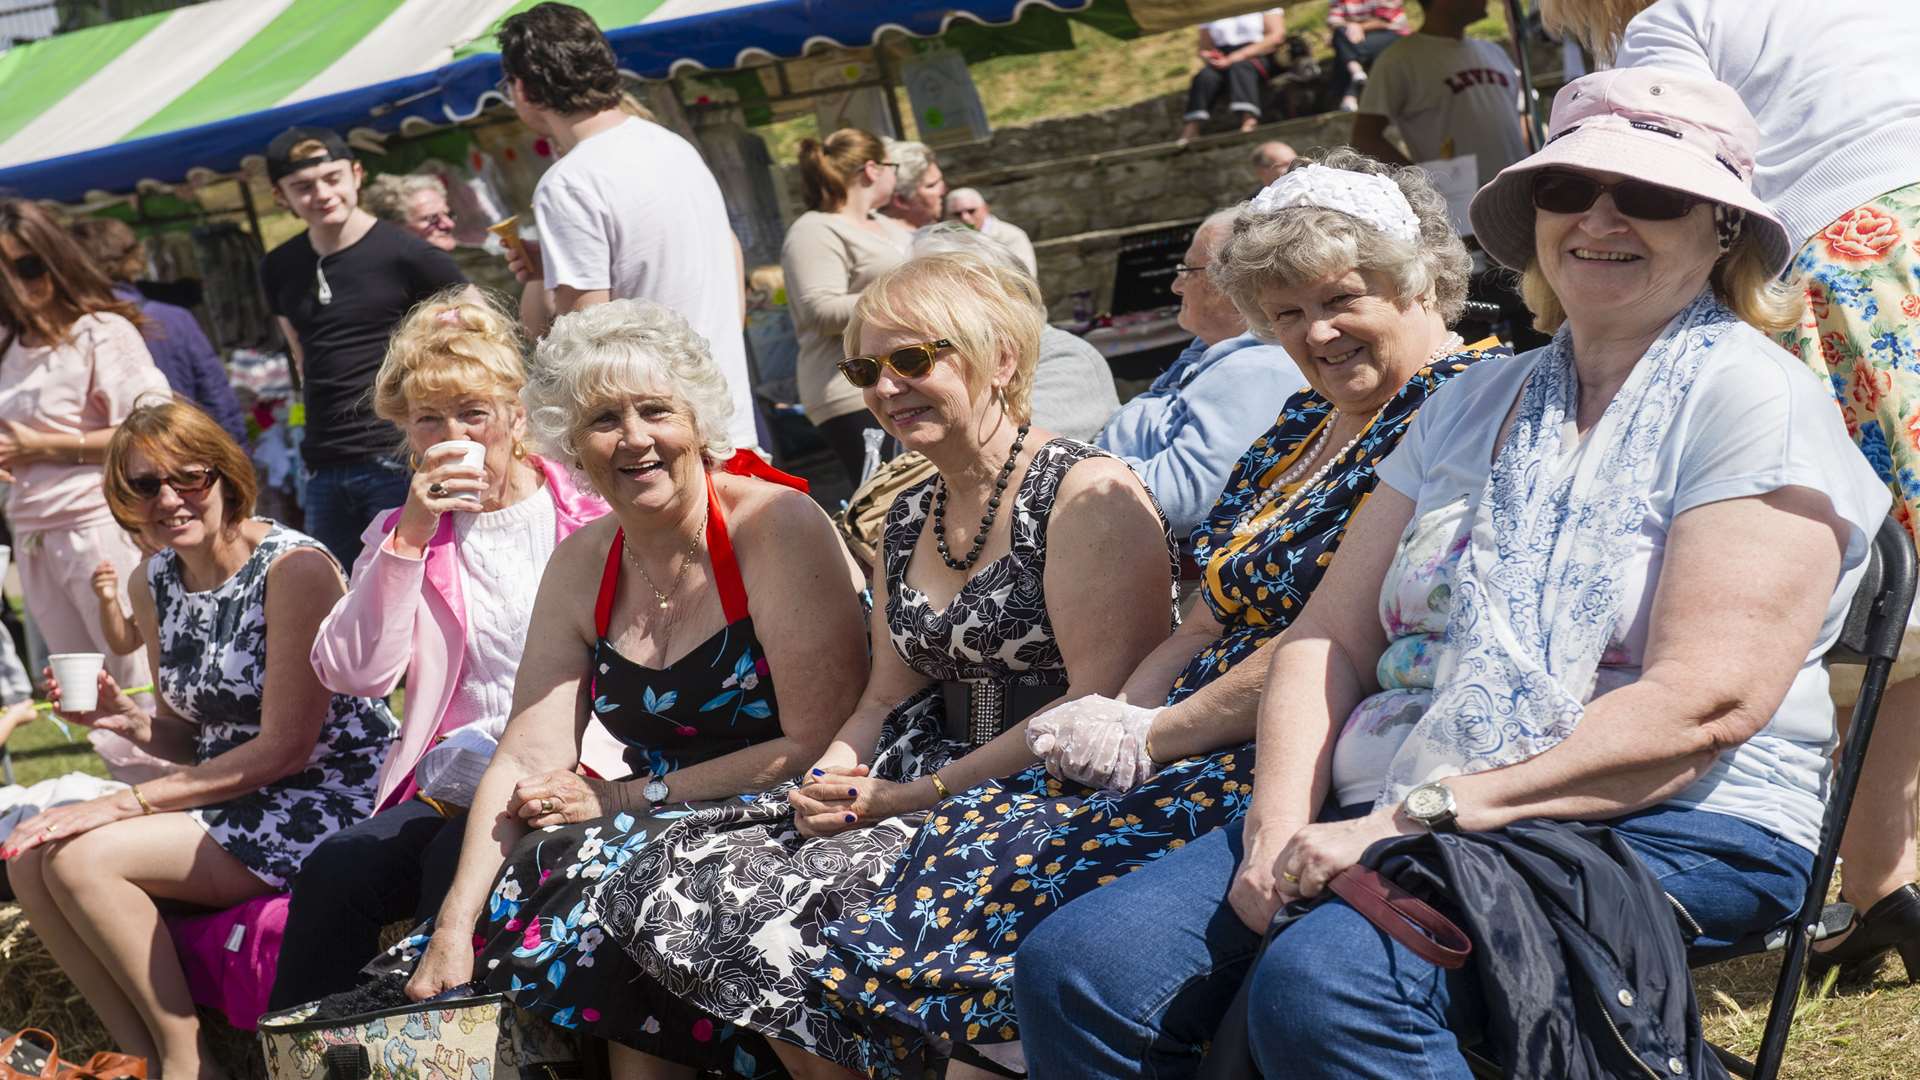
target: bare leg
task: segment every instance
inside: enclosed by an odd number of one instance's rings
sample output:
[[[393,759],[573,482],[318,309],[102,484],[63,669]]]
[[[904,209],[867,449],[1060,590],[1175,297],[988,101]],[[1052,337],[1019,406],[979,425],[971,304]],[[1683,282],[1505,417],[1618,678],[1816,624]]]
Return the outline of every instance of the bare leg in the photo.
[[[608,1042],[609,1054],[609,1070],[612,1080],[691,1080],[696,1075],[694,1069],[672,1063],[616,1042]]]
[[[1920,811],[1916,811],[1916,788],[1920,786],[1920,678],[1891,685],[1885,694],[1840,852],[1844,861],[1843,895],[1862,911],[1899,887],[1915,880],[1916,831],[1920,824]],[[1847,710],[1840,711],[1840,730],[1845,731]]]
[[[218,1080],[219,1072],[204,1056],[200,1028],[179,958],[153,899],[159,896],[222,910],[272,890],[217,844],[186,814],[168,813],[116,822],[61,844],[46,861],[44,881],[48,892],[61,906],[76,933],[138,1011],[156,1045],[160,1075],[176,1080]]]
[[[777,1040],[769,1040],[769,1044],[789,1073],[798,1080],[842,1080],[848,1078],[860,1079],[863,1075],[816,1056],[793,1044]]]
[[[157,1046],[141,1015],[114,978],[75,931],[43,879],[50,847],[39,847],[22,854],[8,864],[9,879],[19,903],[28,916],[33,931],[104,1024],[114,1045],[126,1053],[157,1061]]]
[[[1241,121],[1239,129],[1242,133],[1251,131],[1258,126],[1260,119],[1258,115],[1252,114],[1245,114]]]
[[[998,1080],[998,1075],[976,1066],[956,1060],[949,1060],[944,1074],[945,1080]]]
[[[1200,134],[1200,121],[1189,120],[1184,123],[1177,138],[1177,142],[1182,143],[1190,142]]]

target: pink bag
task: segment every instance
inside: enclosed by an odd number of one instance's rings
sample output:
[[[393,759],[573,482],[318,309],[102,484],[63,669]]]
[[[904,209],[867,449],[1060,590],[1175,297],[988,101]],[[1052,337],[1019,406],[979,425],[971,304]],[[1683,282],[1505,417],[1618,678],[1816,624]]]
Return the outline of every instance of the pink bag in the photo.
[[[203,915],[171,916],[166,918],[195,1003],[218,1009],[236,1029],[252,1031],[267,1008],[286,924],[290,896],[282,893],[263,896],[227,910]]]

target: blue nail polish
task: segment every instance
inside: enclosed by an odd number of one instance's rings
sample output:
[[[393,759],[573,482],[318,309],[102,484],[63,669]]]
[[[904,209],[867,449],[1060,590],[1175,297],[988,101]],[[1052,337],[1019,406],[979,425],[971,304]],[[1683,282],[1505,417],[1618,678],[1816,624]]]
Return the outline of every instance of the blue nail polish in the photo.
[[[813,776],[820,776],[824,775],[823,771],[819,768],[815,768],[811,770]]]
[[[849,795],[857,797],[858,793],[858,788],[849,788]]]
[[[849,813],[845,817],[846,822],[851,823],[856,822],[856,815]]]

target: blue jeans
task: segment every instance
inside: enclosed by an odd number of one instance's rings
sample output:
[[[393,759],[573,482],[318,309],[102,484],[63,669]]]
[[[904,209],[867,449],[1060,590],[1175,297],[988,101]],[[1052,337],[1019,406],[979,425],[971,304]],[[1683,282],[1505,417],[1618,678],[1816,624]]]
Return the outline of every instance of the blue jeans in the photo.
[[[1243,853],[1241,824],[1237,822],[1067,905],[1035,929],[1018,950],[1014,991],[1030,1076],[1036,1080],[1190,1077],[1258,951],[1260,937],[1247,929],[1224,900]],[[1469,1078],[1458,1040],[1481,1026],[1481,995],[1472,966],[1449,973],[1417,957],[1338,900],[1322,904],[1278,937],[1252,971],[1250,1037],[1256,1061],[1268,1080],[1287,1078]],[[1812,853],[1744,821],[1708,811],[1657,808],[1618,819],[1612,826],[1705,931],[1693,945],[1721,944],[1776,925],[1799,908],[1810,876]]]
[[[308,471],[305,508],[306,533],[321,542],[340,563],[343,573],[350,572],[362,548],[361,535],[379,512],[402,505],[407,497],[412,474],[403,462],[386,458],[372,458],[361,461],[319,466]]]

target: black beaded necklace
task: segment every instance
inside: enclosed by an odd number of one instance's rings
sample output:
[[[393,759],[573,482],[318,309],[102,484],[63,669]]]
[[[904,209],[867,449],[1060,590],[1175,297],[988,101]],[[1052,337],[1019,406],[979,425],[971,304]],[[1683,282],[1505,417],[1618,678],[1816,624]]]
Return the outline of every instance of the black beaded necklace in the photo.
[[[994,493],[989,497],[979,530],[965,558],[958,561],[951,556],[946,537],[945,514],[948,492],[944,477],[937,481],[934,504],[932,513],[937,551],[946,566],[955,571],[968,572],[978,561],[1000,506],[1001,500],[1029,430],[1029,425],[1023,423],[1019,428],[1008,457],[999,472],[994,487]]]

